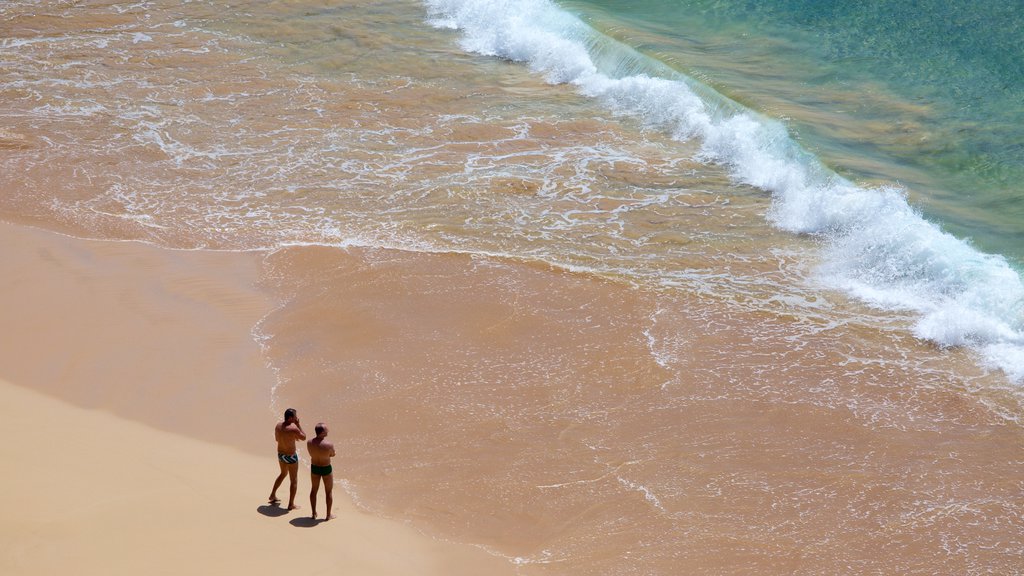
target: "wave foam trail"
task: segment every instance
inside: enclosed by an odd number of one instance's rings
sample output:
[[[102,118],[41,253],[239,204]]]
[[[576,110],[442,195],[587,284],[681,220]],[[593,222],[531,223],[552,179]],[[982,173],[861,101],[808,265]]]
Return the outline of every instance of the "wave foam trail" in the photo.
[[[985,255],[929,222],[908,204],[904,192],[896,187],[863,188],[837,175],[796,144],[781,123],[762,117],[655,60],[602,35],[548,0],[425,0],[431,25],[461,31],[461,46],[468,51],[526,63],[552,83],[569,83],[618,114],[633,117],[680,140],[700,139],[702,159],[726,166],[735,181],[767,191],[773,196],[769,220],[782,230],[819,236],[826,242],[820,276],[825,283],[878,307],[908,309],[920,314],[914,334],[944,346],[970,346],[1015,381],[1024,380],[1024,285],[1019,274],[1000,256]]]

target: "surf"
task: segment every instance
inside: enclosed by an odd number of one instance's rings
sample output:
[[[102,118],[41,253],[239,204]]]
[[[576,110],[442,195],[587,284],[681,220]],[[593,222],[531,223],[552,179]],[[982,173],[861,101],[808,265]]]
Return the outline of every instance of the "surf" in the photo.
[[[698,161],[725,166],[733,180],[770,193],[772,203],[767,217],[771,225],[791,233],[812,236],[819,240],[821,260],[815,278],[821,288],[837,290],[877,308],[914,313],[913,334],[940,347],[966,346],[976,351],[982,364],[1002,370],[1013,382],[1024,382],[1024,281],[1003,255],[985,254],[926,218],[909,202],[906,190],[894,184],[868,188],[842,177],[798,145],[781,122],[752,111],[649,56],[598,32],[576,16],[547,0],[425,0],[429,25],[459,32],[462,50],[525,64],[552,84],[568,84],[616,114],[636,120],[679,141],[699,141]]]

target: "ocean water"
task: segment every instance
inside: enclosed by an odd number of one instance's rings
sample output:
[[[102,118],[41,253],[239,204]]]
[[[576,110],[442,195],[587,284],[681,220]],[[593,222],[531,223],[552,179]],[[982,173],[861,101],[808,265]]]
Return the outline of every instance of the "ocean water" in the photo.
[[[1024,511],[1020,487],[1024,404],[1024,285],[1021,280],[1021,87],[1019,15],[997,3],[872,3],[870,7],[806,3],[427,0],[218,2],[175,0],[138,2],[22,0],[0,4],[0,217],[82,236],[138,240],[181,249],[264,251],[264,285],[282,304],[253,330],[279,379],[268,409],[297,405],[308,417],[333,423],[345,485],[365,510],[407,520],[436,535],[485,547],[517,564],[524,574],[653,574],[1020,573]]]
[[[615,112],[635,118],[678,139],[701,141],[700,158],[726,166],[734,179],[772,193],[773,203],[768,220],[785,231],[822,236],[828,245],[821,274],[825,282],[872,303],[921,312],[915,334],[943,345],[977,344],[989,360],[1019,379],[1023,292],[1019,268],[999,254],[990,255],[941,227],[948,219],[955,229],[990,238],[989,246],[1018,249],[1021,202],[1013,172],[1019,169],[1020,155],[1014,153],[1022,82],[1019,66],[1008,61],[1001,52],[1020,53],[1015,14],[1003,19],[1004,7],[984,5],[968,19],[943,2],[920,10],[884,4],[842,13],[830,8],[816,10],[800,2],[761,5],[752,11],[748,3],[635,3],[623,11],[625,25],[616,24],[617,12],[601,11],[606,26],[652,52],[650,56],[585,24],[583,20],[549,2],[438,2],[431,2],[435,25],[463,30],[464,49],[526,62],[554,83],[571,83]],[[905,117],[868,110],[838,110],[827,102],[841,93],[844,106],[873,99],[874,84],[880,84],[894,107],[938,108],[933,117],[917,117],[921,133],[951,130],[965,133],[983,117],[994,127],[989,133],[956,140],[939,136],[943,150],[937,151],[919,139],[915,147],[886,145],[887,138],[845,138],[819,130],[822,117],[848,125],[902,122]],[[669,66],[702,61],[703,50],[715,51],[723,36],[751,39],[742,43],[731,41],[726,58],[740,64],[741,71],[725,62],[723,75],[754,99],[786,81],[797,85],[783,90],[799,105],[791,114],[808,135],[806,147],[776,119],[744,107]],[[936,196],[930,219],[912,204],[898,177],[903,163],[922,173],[916,197]],[[979,61],[968,77],[947,72],[958,63]],[[748,83],[740,76],[751,60],[758,61],[758,79]],[[847,178],[824,162],[830,157],[841,166],[850,157]],[[859,56],[862,61],[841,69],[835,63]],[[950,189],[923,187],[942,180],[951,182]],[[954,32],[968,37],[961,42],[943,42]],[[994,96],[978,84],[1006,88]],[[825,158],[808,151],[816,146],[829,149]],[[822,69],[832,67],[831,79],[821,81]],[[969,100],[978,110],[961,111]],[[640,31],[634,39],[628,23]],[[856,176],[876,179],[858,183]],[[845,25],[836,33],[837,19]]]
[[[1023,156],[1020,144],[1024,104],[1024,39],[1019,32],[1024,22],[1017,6],[1004,2],[986,1],[967,4],[952,1],[847,3],[794,1],[752,2],[697,1],[643,1],[627,3],[577,2],[565,4],[602,31],[711,86],[723,94],[773,118],[783,120],[794,138],[836,172],[863,184],[899,184],[923,214],[960,238],[970,239],[981,251],[1008,256],[1018,269],[1023,255],[1021,184]]]
[[[265,21],[256,9],[233,8],[230,19],[205,2],[69,7],[80,14],[92,7],[114,13],[117,19],[52,37],[4,37],[12,150],[35,150],[25,133],[76,160],[59,164],[72,173],[53,182],[49,160],[34,154],[8,156],[8,175],[42,168],[40,180],[16,178],[5,204],[33,214],[45,210],[75,224],[125,230],[181,245],[266,247],[288,242],[350,243],[502,254],[673,285],[690,268],[665,247],[648,243],[634,206],[656,210],[677,200],[672,181],[691,166],[728,173],[727,187],[744,184],[771,197],[765,220],[778,230],[814,238],[812,281],[889,311],[915,313],[914,334],[939,346],[970,346],[984,363],[1019,381],[1024,373],[1024,298],[1019,261],[1021,202],[1016,183],[1021,81],[1013,14],[994,4],[973,6],[969,18],[942,2],[915,10],[887,4],[846,12],[791,4],[637,3],[614,11],[597,3],[505,2],[434,2],[363,18],[358,29],[341,24],[357,6],[342,2],[303,12],[302,3],[282,5],[284,20]],[[615,192],[630,195],[627,205],[593,211],[604,170],[600,165],[658,175],[656,185]],[[498,150],[542,141],[530,131],[533,117],[568,124],[593,138],[532,145],[528,152]],[[483,188],[497,180],[499,190],[522,189],[535,194],[465,199],[454,188]],[[4,11],[12,32],[29,9],[45,18],[49,3],[14,3]],[[482,69],[533,84],[520,92],[480,78]],[[73,58],[90,49],[107,62],[100,69]],[[97,154],[120,167],[112,173],[92,166]],[[428,222],[432,214],[464,214],[460,222]],[[452,78],[445,59],[467,66],[464,77]],[[381,191],[403,210],[380,210]],[[467,151],[481,136],[494,150]],[[735,202],[738,194],[725,189],[715,202]],[[952,26],[963,41],[942,42]],[[16,125],[31,120],[32,128],[22,134]],[[583,245],[576,232],[596,238]]]

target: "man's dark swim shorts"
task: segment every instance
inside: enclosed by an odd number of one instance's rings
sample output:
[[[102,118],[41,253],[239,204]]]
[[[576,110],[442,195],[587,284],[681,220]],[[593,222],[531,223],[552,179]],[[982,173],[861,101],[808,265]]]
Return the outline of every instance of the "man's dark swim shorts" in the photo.
[[[322,476],[330,475],[332,472],[332,465],[321,466],[313,465],[311,467],[311,473],[315,475]]]

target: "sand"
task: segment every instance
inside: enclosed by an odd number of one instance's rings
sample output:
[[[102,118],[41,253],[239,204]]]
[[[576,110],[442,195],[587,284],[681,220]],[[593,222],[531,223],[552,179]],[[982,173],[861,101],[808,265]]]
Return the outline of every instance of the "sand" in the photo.
[[[85,241],[9,224],[0,224],[0,298],[0,431],[7,440],[0,449],[5,466],[0,488],[7,500],[0,521],[0,573],[7,575],[68,573],[88,574],[512,574],[512,565],[475,547],[437,541],[402,523],[363,514],[337,489],[334,521],[317,523],[308,518],[309,465],[300,466],[299,500],[304,509],[290,512],[264,504],[276,471],[272,430],[279,407],[273,405],[274,374],[264,363],[250,329],[274,304],[256,288],[260,254],[172,251],[137,243]]]

